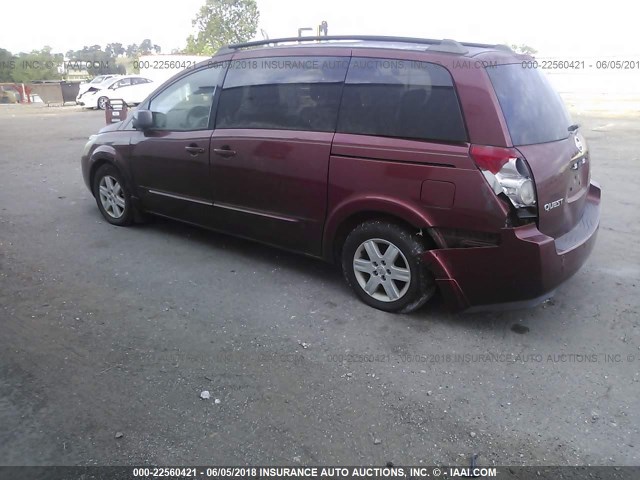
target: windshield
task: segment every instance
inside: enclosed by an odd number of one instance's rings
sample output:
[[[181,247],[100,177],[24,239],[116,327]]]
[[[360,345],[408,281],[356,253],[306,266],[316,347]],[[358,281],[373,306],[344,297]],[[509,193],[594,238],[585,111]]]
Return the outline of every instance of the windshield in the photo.
[[[507,124],[514,145],[524,145],[550,142],[567,138],[569,134],[568,128],[572,122],[562,100],[549,83],[547,79],[539,69],[531,68],[524,68],[521,63],[495,66],[486,69],[496,93]]]

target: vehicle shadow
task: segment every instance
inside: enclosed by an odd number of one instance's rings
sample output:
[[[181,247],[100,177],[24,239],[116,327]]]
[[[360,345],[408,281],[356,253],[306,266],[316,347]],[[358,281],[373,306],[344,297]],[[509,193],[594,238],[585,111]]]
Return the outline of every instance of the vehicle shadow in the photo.
[[[280,268],[308,277],[325,284],[330,284],[346,296],[353,298],[354,294],[346,284],[339,267],[315,258],[291,252],[257,242],[159,217],[155,217],[147,223],[136,225],[136,229],[152,231],[178,239],[185,239],[206,249],[212,249],[263,265],[276,265]],[[435,324],[449,324],[468,329],[502,331],[510,329],[516,333],[528,333],[528,328],[522,322],[526,319],[537,315],[543,307],[539,306],[530,309],[502,310],[469,313],[465,312],[453,312],[445,304],[439,293],[424,307],[413,313],[399,315],[380,312],[361,303],[361,307],[365,313],[372,309],[377,314],[390,317],[390,320],[420,332]]]
[[[341,280],[342,276],[338,267],[316,258],[291,252],[250,240],[160,217],[153,217],[149,222],[137,225],[133,228],[145,230],[152,230],[176,238],[186,239],[208,249],[213,249],[247,259],[258,264],[273,265],[302,274],[312,275],[319,280],[335,282]],[[346,285],[344,291],[348,291]]]

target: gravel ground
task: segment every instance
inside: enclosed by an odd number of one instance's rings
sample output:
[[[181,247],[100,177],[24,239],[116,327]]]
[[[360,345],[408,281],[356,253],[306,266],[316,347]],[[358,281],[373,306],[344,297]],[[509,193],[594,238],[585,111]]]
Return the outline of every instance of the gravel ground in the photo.
[[[104,124],[103,113],[70,108],[0,107],[0,465],[259,464],[466,464],[474,452],[480,465],[639,465],[640,405],[639,264],[639,125],[634,117],[577,117],[593,151],[593,175],[603,186],[603,216],[597,245],[586,267],[559,289],[555,298],[534,310],[450,315],[437,303],[411,315],[391,315],[370,308],[357,301],[334,268],[314,260],[169,221],[126,228],[113,227],[103,221],[81,178],[79,157],[86,138]],[[210,391],[210,399],[199,398],[204,390]]]

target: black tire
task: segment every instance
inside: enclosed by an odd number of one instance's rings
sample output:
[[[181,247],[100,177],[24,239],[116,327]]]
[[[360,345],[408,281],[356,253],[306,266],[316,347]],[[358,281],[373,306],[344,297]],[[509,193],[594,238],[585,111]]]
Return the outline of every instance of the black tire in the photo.
[[[110,164],[103,164],[97,171],[94,177],[93,184],[93,192],[99,209],[103,216],[109,223],[119,226],[127,226],[132,224],[134,219],[134,212],[130,192],[120,173],[116,167]],[[112,188],[110,194],[106,195],[109,191],[109,184],[114,185],[114,179],[119,188]],[[101,193],[100,186],[108,188],[105,192]]]
[[[107,98],[109,97],[101,96],[103,97],[99,97],[96,103],[96,105],[97,109],[102,110],[104,110],[109,99]],[[101,106],[101,101],[103,101],[103,106]]]
[[[360,224],[348,235],[342,249],[342,269],[347,282],[361,300],[372,307],[388,312],[409,313],[418,309],[434,296],[436,289],[435,283],[430,273],[420,260],[420,255],[428,249],[428,244],[421,236],[414,234],[406,228],[385,220],[372,220]],[[372,259],[368,252],[372,246],[372,241],[375,245],[374,256],[379,254],[383,256]],[[376,287],[372,294],[366,292],[362,283]],[[394,265],[385,264],[385,255],[389,251],[388,259],[395,258]],[[360,269],[356,272],[356,254]],[[387,249],[394,245],[399,252]],[[408,278],[406,271],[411,272]],[[401,295],[396,299],[395,294]]]

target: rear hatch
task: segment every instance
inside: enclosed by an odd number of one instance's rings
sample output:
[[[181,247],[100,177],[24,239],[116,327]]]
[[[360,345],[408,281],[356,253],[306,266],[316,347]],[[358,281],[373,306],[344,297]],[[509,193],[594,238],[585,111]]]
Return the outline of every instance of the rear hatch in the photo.
[[[544,234],[556,238],[571,230],[579,221],[583,213],[590,181],[590,166],[588,149],[585,140],[572,122],[562,100],[539,69],[523,67],[523,63],[494,66],[486,69],[496,92],[514,146],[519,150],[529,166],[536,186],[538,213],[538,228]]]

